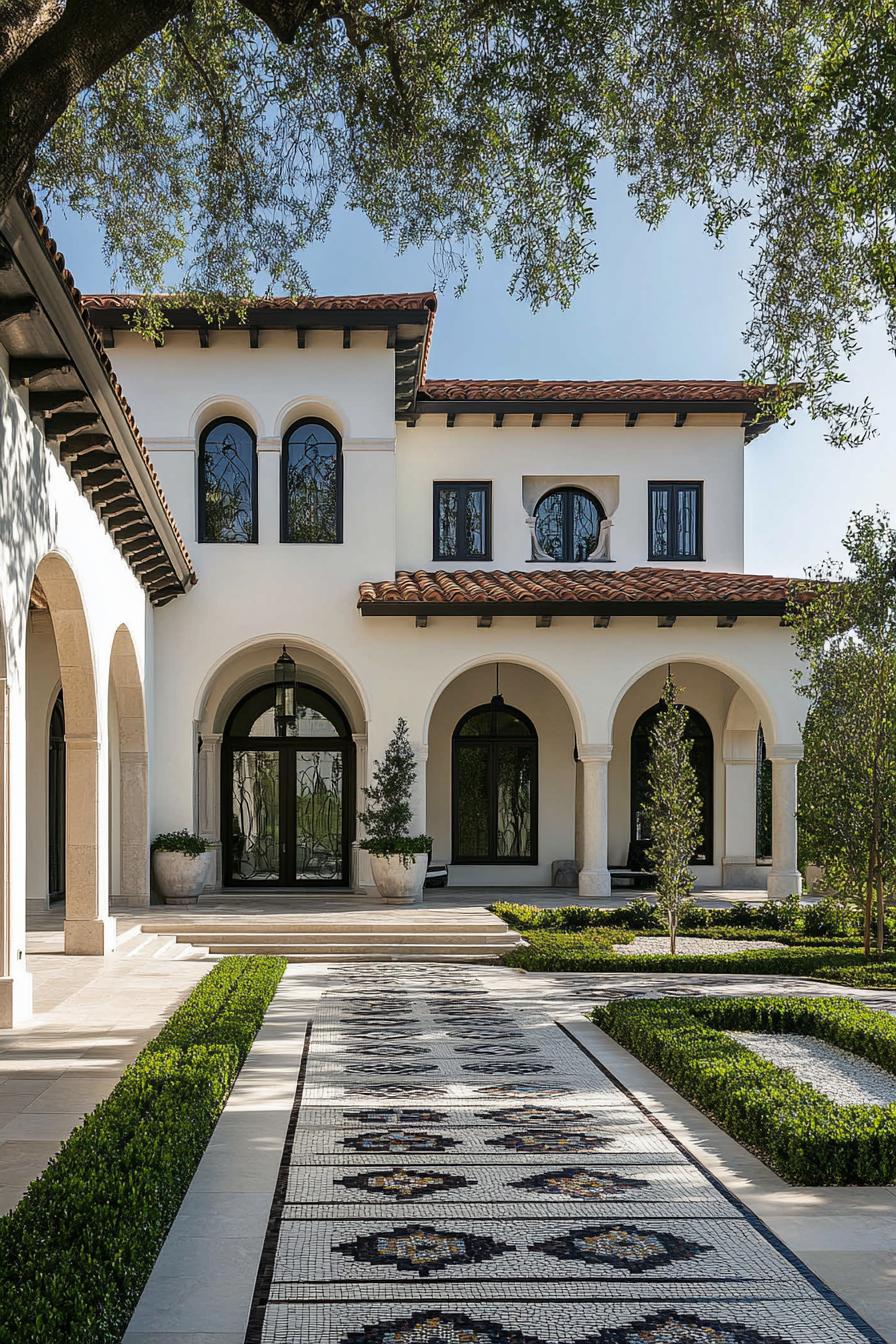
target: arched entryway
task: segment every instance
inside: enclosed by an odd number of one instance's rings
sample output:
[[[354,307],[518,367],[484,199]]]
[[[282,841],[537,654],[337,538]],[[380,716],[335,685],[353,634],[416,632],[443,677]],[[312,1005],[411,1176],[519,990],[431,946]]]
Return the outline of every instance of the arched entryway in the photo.
[[[110,893],[122,906],[143,905],[149,903],[148,770],[147,732],[143,686],[132,636],[124,624],[116,631],[110,655],[108,708],[109,782]]]
[[[59,690],[50,715],[48,750],[47,792],[48,826],[47,863],[48,880],[47,887],[49,904],[56,904],[65,900],[65,870],[66,818],[65,796],[66,782],[65,716],[63,691]]]
[[[496,694],[489,703],[480,705],[464,714],[454,730],[452,746],[452,862],[456,864],[535,864],[538,859],[538,814],[537,799],[538,737],[530,718]]]
[[[296,889],[344,887],[351,883],[351,849],[354,833],[355,745],[345,714],[333,698],[321,689],[300,682],[296,685],[294,711],[287,722],[276,714],[276,693],[273,680],[246,693],[229,715],[222,742],[221,819],[223,882],[230,887],[271,886]]]

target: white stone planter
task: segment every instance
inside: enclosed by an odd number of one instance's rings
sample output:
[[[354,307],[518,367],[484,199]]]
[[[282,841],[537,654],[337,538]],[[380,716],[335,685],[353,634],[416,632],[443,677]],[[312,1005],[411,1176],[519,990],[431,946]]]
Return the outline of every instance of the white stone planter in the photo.
[[[428,866],[428,853],[409,856],[395,854],[381,855],[370,853],[371,870],[379,893],[385,903],[399,905],[417,904],[422,902],[424,885]]]
[[[196,903],[207,882],[211,850],[199,855],[189,855],[181,852],[156,850],[153,855],[153,874],[157,890],[167,904],[178,905],[191,905]]]

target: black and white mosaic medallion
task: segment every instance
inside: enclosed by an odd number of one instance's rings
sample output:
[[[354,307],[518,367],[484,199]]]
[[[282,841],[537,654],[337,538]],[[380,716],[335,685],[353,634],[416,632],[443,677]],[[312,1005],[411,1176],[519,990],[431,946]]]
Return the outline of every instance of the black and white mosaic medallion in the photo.
[[[512,1187],[522,1190],[555,1195],[562,1198],[585,1200],[601,1199],[648,1187],[650,1182],[640,1179],[624,1176],[615,1172],[574,1167],[568,1167],[546,1172],[539,1171],[510,1183]]]
[[[380,1170],[374,1170],[340,1178],[337,1183],[348,1189],[358,1190],[368,1194],[383,1196],[399,1201],[423,1199],[442,1193],[465,1188],[474,1183],[458,1173],[410,1169],[403,1166]]]
[[[530,1126],[543,1126],[551,1124],[572,1124],[596,1121],[596,1117],[585,1112],[557,1107],[521,1106],[502,1108],[490,1111],[476,1112],[478,1118],[488,1122],[504,1124],[513,1123]]]
[[[470,1030],[451,1030],[447,1033],[450,1040],[464,1040],[490,1042],[521,1042],[525,1039],[522,1032],[504,1031],[497,1034],[493,1031],[477,1029]]]
[[[392,1074],[409,1075],[419,1075],[438,1071],[438,1064],[412,1063],[402,1063],[387,1057],[381,1061],[359,1060],[339,1060],[340,1065],[344,1062],[345,1071],[358,1073],[387,1071]]]
[[[346,1137],[341,1140],[343,1145],[358,1152],[371,1153],[433,1152],[444,1152],[458,1145],[460,1140],[447,1136],[396,1127],[379,1131]]]
[[[354,1240],[336,1245],[334,1249],[361,1262],[377,1266],[389,1266],[425,1277],[433,1272],[457,1266],[471,1265],[491,1259],[515,1248],[487,1236],[475,1235],[465,1231],[443,1230],[427,1225],[414,1224],[358,1236]]]
[[[580,1344],[789,1344],[778,1335],[769,1335],[752,1326],[701,1317],[672,1310],[661,1312],[628,1325],[608,1327],[582,1340]]]
[[[421,1084],[411,1084],[387,1082],[365,1083],[362,1091],[368,1095],[395,1098],[400,1098],[411,1095],[417,1097],[444,1096],[447,1090],[447,1085],[431,1083]],[[356,1090],[343,1088],[343,1092]]]
[[[339,1344],[540,1344],[534,1338],[495,1323],[474,1320],[466,1315],[432,1309],[414,1313],[409,1317],[365,1326],[344,1336]]]
[[[644,1228],[629,1224],[607,1224],[586,1227],[534,1244],[531,1249],[541,1251],[558,1259],[603,1265],[636,1274],[661,1267],[695,1259],[713,1248],[668,1232]]]
[[[417,1056],[429,1053],[428,1047],[401,1043],[397,1045],[394,1041],[366,1041],[354,1043],[351,1048],[358,1053],[366,1056],[375,1054],[382,1055],[389,1060],[394,1057],[393,1052],[397,1049],[402,1056]]]
[[[510,1098],[542,1097],[547,1098],[572,1094],[575,1089],[565,1086],[544,1086],[539,1084],[521,1083],[501,1084],[479,1085],[474,1088],[475,1093],[480,1096]]]
[[[449,1118],[446,1112],[422,1108],[371,1108],[367,1109],[347,1111],[343,1115],[347,1122],[381,1125],[424,1125],[445,1123]]]
[[[458,1054],[469,1054],[506,1057],[517,1056],[529,1056],[539,1053],[537,1047],[494,1041],[486,1043],[458,1044],[453,1047]]]
[[[598,1150],[613,1142],[611,1138],[597,1134],[588,1134],[578,1131],[559,1131],[552,1129],[530,1129],[503,1135],[485,1140],[486,1144],[512,1151],[537,1153],[580,1152]]]
[[[465,1063],[461,1066],[464,1072],[486,1074],[509,1074],[518,1075],[537,1073],[549,1073],[553,1071],[553,1067],[545,1062],[533,1062],[511,1059],[507,1060],[481,1061],[473,1063]]]

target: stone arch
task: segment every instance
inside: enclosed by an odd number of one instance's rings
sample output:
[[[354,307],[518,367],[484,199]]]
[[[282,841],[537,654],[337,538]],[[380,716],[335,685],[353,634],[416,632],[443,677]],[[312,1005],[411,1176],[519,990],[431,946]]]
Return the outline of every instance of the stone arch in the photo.
[[[72,565],[60,552],[51,552],[39,562],[34,576],[43,592],[53,629],[66,715],[66,890],[65,953],[102,956],[114,946],[114,923],[109,919],[105,859],[100,855],[99,790],[100,739],[95,662],[90,630],[79,585]]]
[[[538,660],[516,652],[494,652],[477,656],[459,665],[446,674],[433,692],[425,711],[422,726],[422,739],[427,741],[433,711],[445,689],[460,676],[473,668],[497,664],[502,666],[515,664],[539,673],[555,687],[563,698],[571,715],[577,742],[581,744],[587,737],[585,716],[578,698],[555,668]]]
[[[110,873],[114,875],[111,884],[123,905],[149,904],[148,749],[144,689],[133,638],[126,625],[121,624],[115,633],[109,657],[110,756],[110,821],[115,815],[118,825],[110,825]],[[112,751],[113,735],[118,751]]]
[[[284,404],[275,417],[272,429],[272,434],[281,440],[291,426],[300,419],[319,418],[332,426],[344,440],[351,437],[351,428],[349,420],[342,407],[329,398],[309,394],[292,398]]]
[[[224,417],[232,417],[247,424],[259,440],[265,436],[265,429],[261,415],[254,405],[242,397],[229,393],[223,393],[204,400],[195,410],[191,417],[189,433],[195,448],[198,449],[199,437],[205,428],[215,420]]]
[[[234,708],[249,692],[272,681],[274,664],[284,645],[296,663],[299,680],[328,694],[344,714],[351,731],[355,756],[354,771],[355,784],[354,811],[360,810],[361,791],[367,782],[367,733],[369,710],[367,697],[352,669],[328,647],[302,636],[281,632],[271,633],[235,646],[215,662],[202,682],[194,706],[194,720],[197,737],[196,830],[208,840],[216,856],[214,883],[222,881],[222,753],[225,728]],[[352,854],[353,875],[357,876],[357,853]]]

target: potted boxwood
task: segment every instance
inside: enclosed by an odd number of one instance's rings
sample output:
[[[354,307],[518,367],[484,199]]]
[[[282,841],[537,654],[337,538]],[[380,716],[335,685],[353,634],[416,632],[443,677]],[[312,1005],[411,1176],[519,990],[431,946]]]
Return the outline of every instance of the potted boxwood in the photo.
[[[416,776],[416,765],[405,720],[400,718],[383,758],[374,764],[371,786],[364,789],[367,806],[358,819],[366,829],[366,836],[359,844],[369,852],[374,880],[381,898],[388,904],[412,904],[421,902],[432,842],[430,836],[408,834],[412,815],[410,802],[412,786]]]
[[[177,831],[159,834],[152,843],[153,876],[158,891],[165,903],[175,905],[188,905],[196,903],[207,882],[209,846],[203,838],[183,829]]]

